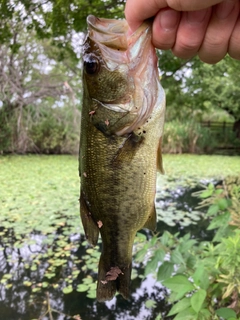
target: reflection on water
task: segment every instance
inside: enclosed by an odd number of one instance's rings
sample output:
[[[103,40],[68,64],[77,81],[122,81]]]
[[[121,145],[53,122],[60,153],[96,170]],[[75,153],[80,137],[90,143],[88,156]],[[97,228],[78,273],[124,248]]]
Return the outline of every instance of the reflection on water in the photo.
[[[9,273],[12,267],[17,269],[16,277],[13,282],[13,287],[6,289],[1,285],[0,298],[0,320],[8,320],[52,319],[49,314],[43,315],[47,312],[48,304],[50,304],[51,308],[59,312],[52,312],[52,318],[60,320],[73,319],[69,316],[81,315],[81,319],[97,319],[112,320],[152,319],[153,315],[152,310],[146,308],[145,303],[148,299],[152,299],[158,302],[157,308],[153,309],[155,314],[168,308],[164,300],[167,293],[166,289],[162,287],[160,283],[156,283],[156,280],[149,276],[141,282],[139,278],[133,280],[131,286],[132,290],[132,294],[129,301],[123,300],[121,296],[117,296],[111,301],[104,303],[99,303],[92,299],[87,298],[85,293],[79,293],[75,290],[69,294],[63,294],[61,288],[55,289],[51,288],[44,292],[31,294],[31,289],[23,285],[27,275],[26,270],[21,266],[21,262],[16,260],[15,266],[9,266],[4,256],[3,250],[0,255],[1,263],[1,270],[0,277],[5,273]],[[41,269],[39,274],[33,273],[31,278],[41,279]]]
[[[53,319],[62,320],[79,319],[86,320],[90,319],[115,320],[148,320],[155,319],[161,313],[164,318],[170,308],[165,299],[168,293],[166,289],[150,275],[145,278],[142,276],[144,271],[141,265],[133,265],[137,270],[138,277],[133,280],[131,285],[132,293],[129,301],[125,301],[122,297],[117,296],[111,301],[104,303],[99,303],[94,299],[87,298],[85,292],[78,292],[74,289],[72,293],[67,294],[63,294],[62,290],[63,286],[63,282],[59,282],[59,287],[50,286],[43,290],[32,293],[30,286],[26,286],[26,281],[30,278],[32,283],[38,284],[43,279],[44,269],[44,259],[39,268],[26,268],[26,261],[36,254],[47,250],[48,246],[43,244],[44,236],[37,234],[32,234],[33,245],[27,245],[21,248],[13,248],[12,244],[1,244],[0,251],[0,279],[2,279],[3,275],[10,274],[14,275],[12,285],[5,286],[0,282],[0,320],[7,320]],[[202,219],[201,214],[195,211],[199,201],[198,199],[191,196],[192,192],[198,191],[201,187],[187,188],[176,188],[172,191],[158,191],[156,199],[159,218],[162,219],[162,212],[172,213],[172,218],[169,220],[168,214],[165,222],[159,220],[158,225],[158,232],[162,232],[168,230],[173,233],[180,232],[181,235],[190,232],[193,237],[207,240],[212,237],[212,233],[206,232],[206,221]],[[83,245],[76,250],[72,249],[72,254],[76,256],[76,259],[81,259],[86,253],[86,249]],[[71,241],[77,248],[82,239],[76,235],[71,237]],[[150,299],[157,302],[153,308],[147,308],[145,302]],[[73,282],[74,285],[81,283],[80,274]],[[72,269],[72,261],[68,261],[67,268]],[[79,268],[85,262],[79,261]],[[93,272],[92,275],[95,280],[97,274]],[[191,214],[195,218],[191,220]],[[149,234],[145,229],[143,232]],[[67,271],[65,277],[68,277]]]

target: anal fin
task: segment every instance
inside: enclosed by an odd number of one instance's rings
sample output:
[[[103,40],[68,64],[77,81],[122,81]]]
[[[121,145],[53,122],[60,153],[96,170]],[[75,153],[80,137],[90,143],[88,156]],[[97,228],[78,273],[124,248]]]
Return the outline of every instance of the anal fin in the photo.
[[[80,214],[82,222],[84,229],[85,235],[89,243],[93,245],[94,246],[97,244],[99,235],[99,229],[96,224],[93,220],[92,215],[91,217],[91,212],[89,212],[86,202],[83,195],[83,193],[81,190],[80,201]]]

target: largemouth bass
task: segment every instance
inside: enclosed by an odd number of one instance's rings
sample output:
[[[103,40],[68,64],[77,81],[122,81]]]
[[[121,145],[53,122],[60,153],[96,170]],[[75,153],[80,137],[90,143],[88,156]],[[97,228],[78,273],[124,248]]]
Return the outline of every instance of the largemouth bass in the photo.
[[[148,228],[152,230],[156,228],[155,194],[156,188],[156,173],[158,169],[162,172],[161,139],[163,132],[165,105],[165,95],[159,81],[156,53],[151,43],[151,23],[146,22],[130,36],[126,20],[99,19],[93,16],[87,16],[88,35],[84,44],[83,61],[83,98],[79,162],[81,181],[80,211],[86,237],[92,245],[96,245],[100,232],[102,240],[102,252],[99,263],[97,294],[98,301],[104,301],[112,299],[117,290],[125,299],[129,297],[132,259],[132,249],[136,232],[142,228]]]

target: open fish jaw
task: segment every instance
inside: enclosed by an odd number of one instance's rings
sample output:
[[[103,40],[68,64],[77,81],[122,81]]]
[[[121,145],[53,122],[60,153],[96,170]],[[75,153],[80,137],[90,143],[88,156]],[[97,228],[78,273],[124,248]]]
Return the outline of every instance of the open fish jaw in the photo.
[[[158,92],[161,91],[158,80],[153,80],[158,78],[157,60],[155,50],[151,43],[151,24],[147,22],[137,29],[134,33],[130,35],[128,26],[126,20],[120,20],[100,19],[90,15],[87,20],[89,28],[88,38],[97,46],[96,54],[100,55],[103,64],[111,71],[117,71],[123,74],[127,74],[129,88],[132,87],[129,93],[127,101],[124,93],[123,104],[119,98],[116,104],[113,100],[108,103],[99,100],[99,103],[111,110],[118,112],[128,112],[136,116],[132,124],[114,132],[118,135],[123,135],[131,132],[144,123],[152,112],[157,102],[158,96]],[[88,54],[84,54],[84,61],[88,61]]]

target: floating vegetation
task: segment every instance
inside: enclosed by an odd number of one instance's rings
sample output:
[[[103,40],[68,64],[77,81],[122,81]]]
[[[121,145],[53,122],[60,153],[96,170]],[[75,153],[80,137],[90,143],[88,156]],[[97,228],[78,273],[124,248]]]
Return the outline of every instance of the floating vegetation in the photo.
[[[7,320],[9,310],[18,310],[19,314],[15,319],[20,319],[23,314],[29,319],[50,311],[49,304],[53,305],[51,310],[62,310],[62,303],[73,299],[81,299],[80,308],[78,302],[70,313],[78,316],[79,310],[91,315],[91,319],[99,319],[98,314],[92,316],[92,310],[85,310],[86,302],[97,310],[95,299],[97,272],[101,242],[94,248],[90,247],[85,240],[79,214],[79,183],[77,159],[71,156],[13,156],[0,158],[0,205],[1,209],[0,220],[0,290],[4,305],[0,305],[0,312]],[[172,173],[161,177],[158,182],[156,201],[158,220],[158,232],[162,233],[162,229],[173,228],[177,227],[183,230],[190,228],[193,236],[205,212],[195,208],[198,203],[197,199],[191,197],[191,192],[201,190],[199,183],[213,181],[211,175],[206,175],[206,179],[186,176],[179,174],[175,177]],[[134,253],[136,257],[132,273],[133,289],[132,302],[136,299],[144,305],[143,309],[146,315],[150,315],[155,304],[153,302],[160,299],[164,301],[164,297],[160,298],[159,292],[166,290],[148,277],[144,282],[144,268],[149,256],[147,250],[143,250],[147,242],[154,241],[150,232],[144,231],[137,234],[134,246]],[[137,307],[134,317],[129,315],[128,319],[137,319],[141,308]],[[168,164],[173,168],[172,162],[182,158],[174,156]],[[107,304],[103,307],[105,311],[113,309],[113,305]],[[149,284],[152,280],[151,290],[147,295]],[[154,260],[151,268],[158,262]],[[178,164],[178,173],[182,172]],[[168,273],[169,269],[160,271]],[[64,314],[70,314],[68,309]],[[165,267],[169,264],[166,260]],[[139,288],[142,282],[141,291]],[[221,173],[224,171],[222,166]]]

